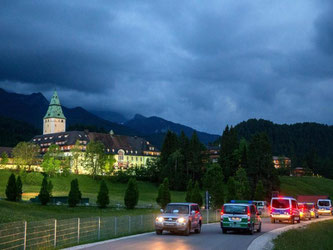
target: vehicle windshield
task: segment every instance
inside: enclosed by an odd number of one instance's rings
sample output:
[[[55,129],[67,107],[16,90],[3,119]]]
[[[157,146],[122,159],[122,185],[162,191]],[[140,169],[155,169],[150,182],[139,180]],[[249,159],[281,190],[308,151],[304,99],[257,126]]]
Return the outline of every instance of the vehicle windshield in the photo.
[[[247,214],[247,206],[241,205],[225,205],[223,211],[226,214]]]
[[[318,204],[320,206],[330,206],[330,202],[328,201],[319,201]]]
[[[166,210],[165,208],[165,213],[169,213],[182,214],[188,214],[189,212],[189,206],[185,205],[167,205]]]
[[[272,203],[272,207],[275,208],[288,208],[290,207],[289,200],[285,199],[273,199]]]

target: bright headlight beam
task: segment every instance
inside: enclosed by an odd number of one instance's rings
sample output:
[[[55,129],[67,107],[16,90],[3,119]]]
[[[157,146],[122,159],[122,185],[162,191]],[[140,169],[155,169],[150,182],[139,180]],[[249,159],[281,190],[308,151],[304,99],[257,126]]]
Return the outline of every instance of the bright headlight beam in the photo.
[[[184,223],[185,222],[185,218],[182,217],[178,219],[179,224],[180,223]]]
[[[163,222],[164,220],[164,218],[162,217],[158,217],[155,219],[159,222]]]

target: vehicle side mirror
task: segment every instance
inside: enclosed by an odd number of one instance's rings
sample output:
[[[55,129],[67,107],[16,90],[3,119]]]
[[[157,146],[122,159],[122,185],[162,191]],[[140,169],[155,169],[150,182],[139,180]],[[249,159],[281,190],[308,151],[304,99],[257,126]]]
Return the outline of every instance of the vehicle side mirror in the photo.
[[[160,212],[163,213],[165,211],[162,209],[160,209]]]
[[[193,210],[191,212],[192,215],[195,215],[196,212]]]

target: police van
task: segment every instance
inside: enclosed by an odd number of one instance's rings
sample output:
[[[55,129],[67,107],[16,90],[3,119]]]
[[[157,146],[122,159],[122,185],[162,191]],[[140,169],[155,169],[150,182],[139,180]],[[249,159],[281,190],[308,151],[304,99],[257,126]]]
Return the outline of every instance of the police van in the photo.
[[[261,233],[261,224],[262,224],[260,216],[261,212],[258,212],[256,206],[250,201],[240,201],[232,200],[231,202],[223,205],[221,212],[221,225],[222,233],[226,234],[228,230],[237,231],[248,231],[251,235],[256,231]]]
[[[274,223],[277,221],[288,221],[294,225],[295,221],[299,224],[301,219],[300,216],[300,212],[297,201],[295,198],[291,197],[280,196],[278,197],[274,197],[271,199],[270,210],[270,214],[271,222]]]

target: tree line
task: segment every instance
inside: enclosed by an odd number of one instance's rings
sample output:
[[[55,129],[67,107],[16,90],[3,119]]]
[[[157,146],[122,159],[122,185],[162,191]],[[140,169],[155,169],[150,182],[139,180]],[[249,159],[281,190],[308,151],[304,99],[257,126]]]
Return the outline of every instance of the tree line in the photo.
[[[17,202],[22,201],[23,186],[20,175],[16,178],[14,174],[12,173],[9,178],[6,187],[6,197],[8,201]],[[139,191],[137,182],[135,178],[131,178],[128,183],[124,196],[124,204],[127,209],[134,209],[138,203],[139,197]],[[53,196],[52,192],[53,190],[53,186],[52,182],[47,175],[44,175],[39,194],[38,193],[38,198],[40,202],[43,206],[47,205],[51,200]],[[71,181],[70,186],[70,190],[68,194],[68,207],[75,207],[80,203],[82,198],[82,194],[79,187],[79,183],[77,177]],[[100,184],[96,202],[99,208],[106,208],[110,204],[109,191],[105,180],[101,180]]]
[[[279,190],[279,182],[278,173],[273,165],[270,141],[265,133],[260,133],[253,135],[249,141],[242,139],[240,141],[236,128],[227,126],[224,131],[219,142],[220,146],[220,153],[218,163],[212,163],[208,160],[204,145],[200,144],[195,132],[189,140],[182,132],[179,137],[170,131],[166,135],[162,148],[160,158],[150,166],[153,181],[161,183],[163,179],[167,179],[170,189],[175,190],[187,190],[189,194],[193,188],[193,183],[200,189],[209,191],[212,201],[213,207],[220,207],[225,201],[229,201],[233,199],[252,199],[261,200],[268,199],[274,190]],[[193,202],[203,200],[201,195],[201,199],[187,196],[187,201]],[[161,186],[165,185],[163,180]]]

